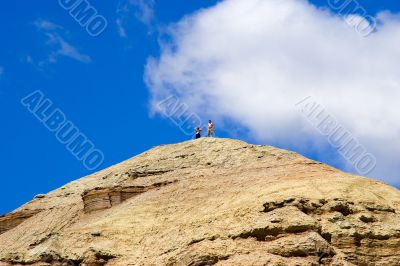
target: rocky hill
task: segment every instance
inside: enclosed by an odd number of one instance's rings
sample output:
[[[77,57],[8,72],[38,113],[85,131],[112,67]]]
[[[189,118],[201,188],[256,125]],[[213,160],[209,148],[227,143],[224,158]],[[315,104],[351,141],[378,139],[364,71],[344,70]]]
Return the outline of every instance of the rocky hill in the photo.
[[[267,146],[257,146],[234,140],[209,138],[156,147],[140,155],[102,171],[75,181],[45,195],[38,195],[31,201],[13,212],[0,217],[0,265],[85,265],[89,266],[108,265],[198,265],[400,265],[400,191],[377,181],[344,173],[320,163],[305,158],[295,153]]]

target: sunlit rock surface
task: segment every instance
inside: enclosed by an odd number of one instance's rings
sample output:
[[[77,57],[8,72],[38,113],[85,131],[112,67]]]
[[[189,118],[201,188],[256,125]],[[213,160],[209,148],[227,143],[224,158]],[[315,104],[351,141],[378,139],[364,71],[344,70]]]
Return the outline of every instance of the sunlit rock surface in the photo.
[[[210,138],[156,147],[147,152],[114,166],[84,178],[79,179],[45,195],[39,195],[30,202],[11,213],[0,217],[0,265],[173,265],[383,265],[400,265],[400,191],[383,183],[366,178],[350,175],[291,152],[267,146],[252,145],[236,140]]]

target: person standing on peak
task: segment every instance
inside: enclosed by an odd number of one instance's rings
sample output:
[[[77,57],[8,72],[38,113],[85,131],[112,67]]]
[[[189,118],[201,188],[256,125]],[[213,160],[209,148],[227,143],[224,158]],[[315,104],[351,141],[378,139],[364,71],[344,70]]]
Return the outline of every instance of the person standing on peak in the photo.
[[[198,127],[195,128],[196,137],[195,138],[197,139],[201,138],[201,129]]]
[[[210,137],[214,136],[214,125],[212,121],[210,120],[209,120],[207,129],[208,135],[208,137]]]

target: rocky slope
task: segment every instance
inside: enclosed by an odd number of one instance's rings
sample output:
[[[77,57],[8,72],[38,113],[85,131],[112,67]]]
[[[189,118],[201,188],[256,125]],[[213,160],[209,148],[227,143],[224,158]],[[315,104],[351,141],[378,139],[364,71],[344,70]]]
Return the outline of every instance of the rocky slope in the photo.
[[[197,140],[174,145],[160,146],[122,163],[73,182],[45,195],[38,195],[30,202],[11,213],[0,217],[0,265],[122,265],[299,265],[400,265],[400,191],[377,181],[347,174],[294,153],[267,146],[250,145],[240,141],[210,138]]]

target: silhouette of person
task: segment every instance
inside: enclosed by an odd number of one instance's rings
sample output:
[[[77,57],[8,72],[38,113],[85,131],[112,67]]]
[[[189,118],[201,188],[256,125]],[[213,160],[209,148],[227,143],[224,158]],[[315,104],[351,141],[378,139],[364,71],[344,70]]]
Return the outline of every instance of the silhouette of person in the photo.
[[[196,137],[195,138],[197,139],[201,138],[201,129],[198,127],[195,128]]]

